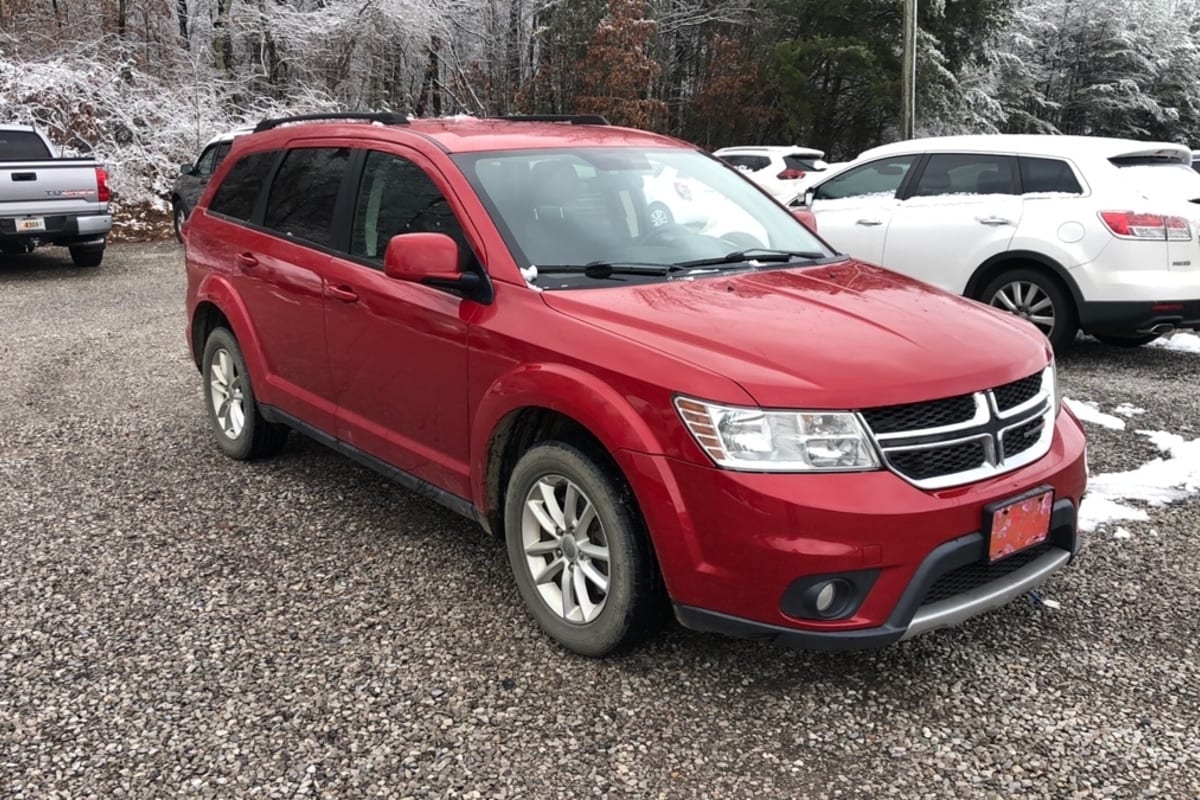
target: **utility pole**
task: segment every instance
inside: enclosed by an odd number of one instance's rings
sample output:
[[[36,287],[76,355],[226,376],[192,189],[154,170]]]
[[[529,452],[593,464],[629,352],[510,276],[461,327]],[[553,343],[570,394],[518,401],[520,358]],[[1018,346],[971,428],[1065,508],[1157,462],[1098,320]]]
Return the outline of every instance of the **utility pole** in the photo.
[[[915,104],[917,5],[917,0],[904,0],[902,69],[901,84],[901,139],[913,139],[915,123]]]

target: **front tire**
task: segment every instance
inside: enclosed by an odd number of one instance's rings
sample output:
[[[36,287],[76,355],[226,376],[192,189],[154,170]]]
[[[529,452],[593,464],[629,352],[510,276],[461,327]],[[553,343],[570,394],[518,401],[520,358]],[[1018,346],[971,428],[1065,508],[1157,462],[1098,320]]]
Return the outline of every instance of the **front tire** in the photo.
[[[204,395],[207,414],[219,448],[228,456],[236,460],[248,460],[268,457],[279,452],[285,444],[288,430],[286,426],[269,422],[261,415],[237,340],[227,328],[217,327],[208,335],[202,359],[202,373],[204,377]]]
[[[187,212],[182,203],[177,201],[173,205],[173,227],[176,240],[181,243],[184,241],[182,232],[183,226],[187,219]]]
[[[1078,330],[1077,314],[1072,299],[1056,280],[1035,269],[1021,268],[1007,271],[993,279],[983,290],[981,300],[996,308],[1009,312],[1028,320],[1042,331],[1056,352],[1062,352],[1073,342]]]
[[[660,621],[661,589],[649,539],[630,489],[620,477],[571,444],[549,441],[526,451],[514,468],[506,490],[505,523],[508,557],[519,590],[527,607],[544,631],[564,647],[588,657],[602,657],[622,648],[654,629]]]
[[[100,265],[103,258],[105,247],[102,245],[98,247],[69,247],[70,255],[74,264],[79,267],[95,267]]]

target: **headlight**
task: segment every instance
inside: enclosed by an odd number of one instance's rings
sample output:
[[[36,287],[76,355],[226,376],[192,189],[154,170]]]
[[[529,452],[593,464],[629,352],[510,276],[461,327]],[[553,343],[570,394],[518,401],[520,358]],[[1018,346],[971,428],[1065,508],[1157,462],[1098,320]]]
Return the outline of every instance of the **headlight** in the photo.
[[[734,469],[768,472],[829,472],[870,470],[880,468],[875,453],[856,414],[844,412],[772,411],[754,408],[719,405],[679,396],[674,402],[685,425],[705,452],[720,466]]]

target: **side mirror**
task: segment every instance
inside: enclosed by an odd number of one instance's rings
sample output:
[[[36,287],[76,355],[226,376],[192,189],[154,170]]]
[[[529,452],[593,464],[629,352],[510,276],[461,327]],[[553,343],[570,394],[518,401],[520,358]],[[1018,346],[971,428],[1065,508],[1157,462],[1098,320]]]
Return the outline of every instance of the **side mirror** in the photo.
[[[792,215],[807,228],[815,234],[817,231],[817,221],[814,213],[810,210],[806,208],[793,208]]]
[[[804,192],[803,199],[803,205],[809,208],[811,208],[815,199],[816,189],[814,188],[809,188]]]
[[[185,163],[180,165],[180,173],[187,175],[195,175],[197,172],[196,166],[191,163]]]
[[[443,233],[421,232],[395,235],[389,240],[384,259],[384,271],[387,276],[396,280],[420,283],[437,288],[456,291],[471,299],[484,303],[491,302],[491,286],[479,272],[461,272],[458,267],[459,259],[458,244],[449,236]]]

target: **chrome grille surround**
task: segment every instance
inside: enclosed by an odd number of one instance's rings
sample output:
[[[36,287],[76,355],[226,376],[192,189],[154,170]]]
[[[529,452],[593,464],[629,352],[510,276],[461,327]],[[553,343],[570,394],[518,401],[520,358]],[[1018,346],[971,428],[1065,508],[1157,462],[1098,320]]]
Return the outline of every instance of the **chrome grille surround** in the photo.
[[[859,412],[886,468],[921,489],[933,490],[966,484],[1009,472],[1036,461],[1048,452],[1053,438],[1057,405],[1051,366],[1017,383],[1040,377],[1037,391],[1018,404],[1002,410],[998,403],[996,390],[1010,388],[1013,384],[973,393],[974,413],[971,419],[949,425],[876,433],[867,421],[870,410]],[[946,465],[958,460],[951,471],[916,468],[922,454],[928,454],[927,465]],[[1011,439],[1010,449],[1019,448],[1014,452],[1005,452],[1005,436],[1018,430]],[[979,453],[978,464],[968,455],[952,456],[951,449],[958,454]],[[963,448],[964,443],[979,443],[980,448]],[[915,403],[910,406],[917,410],[926,403]],[[1030,436],[1036,430],[1037,438]]]

